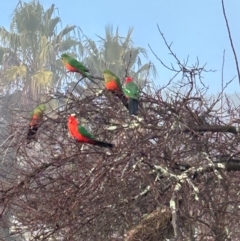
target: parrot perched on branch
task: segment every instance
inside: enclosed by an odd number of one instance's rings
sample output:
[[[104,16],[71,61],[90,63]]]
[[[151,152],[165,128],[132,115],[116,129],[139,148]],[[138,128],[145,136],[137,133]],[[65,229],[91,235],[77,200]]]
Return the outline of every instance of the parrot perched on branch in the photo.
[[[28,133],[27,138],[27,143],[29,144],[37,132],[40,125],[43,119],[43,115],[46,108],[44,104],[41,104],[35,108],[31,113],[30,116],[31,120],[30,120]]]
[[[106,89],[110,91],[116,92],[120,92],[121,94],[122,90],[122,86],[119,78],[113,73],[109,70],[104,70],[103,73],[105,84]]]
[[[89,69],[86,68],[83,64],[72,57],[66,54],[62,54],[61,57],[62,62],[68,71],[73,72],[79,73],[84,77],[88,78],[90,80],[95,83],[95,82],[89,74]]]
[[[69,132],[73,138],[75,138],[77,142],[86,143],[93,144],[91,145],[96,145],[101,147],[105,147],[112,148],[113,146],[113,144],[99,141],[95,139],[93,135],[88,132],[83,126],[78,125],[78,121],[75,116],[75,114],[71,114],[68,118],[68,128]]]
[[[107,69],[103,71],[104,80],[105,84],[105,88],[109,91],[111,92],[121,100],[124,106],[128,109],[128,101],[126,97],[125,97],[122,89],[122,85],[120,79],[113,73],[109,70],[107,70]]]
[[[128,104],[129,114],[132,115],[137,115],[138,109],[138,102],[140,94],[138,86],[134,83],[132,78],[130,77],[126,77],[125,80],[125,84],[123,88],[123,91],[125,95],[128,99]]]

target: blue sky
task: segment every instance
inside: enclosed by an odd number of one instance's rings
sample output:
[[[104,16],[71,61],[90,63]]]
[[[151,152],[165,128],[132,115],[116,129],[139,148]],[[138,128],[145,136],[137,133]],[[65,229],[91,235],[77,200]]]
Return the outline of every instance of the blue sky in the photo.
[[[160,58],[168,65],[177,63],[170,55],[161,38],[157,28],[158,23],[168,42],[173,42],[172,48],[180,60],[185,60],[189,55],[189,65],[195,64],[197,56],[202,65],[207,63],[206,69],[212,69],[217,71],[214,73],[204,73],[204,81],[210,88],[210,92],[215,93],[221,89],[221,74],[223,50],[225,49],[225,59],[224,82],[227,82],[234,77],[237,73],[233,56],[222,12],[221,4],[221,0],[183,0],[179,1],[173,0],[117,0],[113,1],[107,0],[96,0],[80,1],[74,0],[62,1],[40,0],[44,8],[48,8],[53,2],[58,9],[60,18],[62,19],[62,25],[77,25],[83,30],[84,34],[93,39],[97,39],[96,35],[104,36],[105,25],[112,24],[114,28],[118,27],[122,36],[126,35],[128,28],[133,26],[134,30],[132,35],[135,46],[146,47],[149,58],[156,65],[158,72],[158,77],[155,81],[156,84],[161,85],[167,82],[173,74],[162,67],[156,59],[151,53],[148,47],[148,43]],[[225,7],[232,33],[232,36],[239,59],[240,64],[240,20],[239,16],[240,8],[240,0],[225,0]],[[9,28],[11,20],[11,15],[19,0],[3,1],[0,6],[0,25]],[[233,93],[239,90],[239,85],[237,77],[226,91],[229,93]]]

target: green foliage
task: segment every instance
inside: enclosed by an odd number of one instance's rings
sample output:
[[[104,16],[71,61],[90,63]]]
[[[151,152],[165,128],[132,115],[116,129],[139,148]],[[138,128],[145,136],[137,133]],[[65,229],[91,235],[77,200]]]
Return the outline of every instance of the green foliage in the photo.
[[[0,47],[0,65],[1,65],[3,57],[3,56],[7,50],[6,48]]]
[[[14,12],[13,19],[11,26],[12,30],[16,29],[18,33],[25,33],[27,34],[36,32],[41,26],[41,21],[43,10],[42,6],[41,5],[38,1],[33,1],[29,3],[23,3],[20,1]]]
[[[18,77],[26,77],[27,71],[27,69],[25,65],[22,65],[18,66],[14,66],[6,70],[5,75],[6,78],[10,80],[14,80]]]
[[[109,69],[118,76],[122,78],[128,75],[133,76],[138,85],[142,87],[144,85],[144,81],[149,73],[153,74],[154,78],[156,75],[156,68],[151,62],[143,64],[141,57],[147,58],[147,54],[145,49],[140,47],[134,47],[133,42],[131,36],[132,36],[133,28],[129,29],[126,37],[120,37],[118,27],[114,33],[112,26],[107,26],[105,30],[105,38],[98,36],[99,42],[97,43],[91,39],[87,38],[87,45],[88,57],[85,59],[91,71],[98,75],[104,69]]]
[[[80,42],[72,39],[70,38],[67,39],[60,42],[59,50],[62,52],[64,52],[77,45],[81,43]]]
[[[2,27],[0,29],[0,42],[3,44],[0,47],[0,61],[6,68],[4,69],[5,73],[6,81],[14,80],[18,77],[22,77],[24,88],[29,94],[27,95],[31,98],[36,99],[46,90],[46,87],[55,85],[60,76],[63,72],[63,66],[58,63],[59,51],[67,51],[81,43],[76,40],[74,32],[75,26],[67,26],[58,33],[57,30],[57,26],[61,21],[60,17],[54,16],[55,5],[53,4],[46,11],[39,2],[33,0],[33,2],[25,3],[20,2],[14,11],[12,20],[9,31]],[[4,53],[11,53],[11,59],[7,56],[4,60],[3,57]],[[17,63],[24,63],[20,66],[15,64],[17,59]]]
[[[61,21],[60,17],[55,15],[55,6],[53,3],[48,9],[44,9],[42,5],[36,0],[26,3],[20,1],[13,13],[13,17],[10,26],[10,31],[0,26],[0,62],[4,79],[2,79],[3,86],[10,88],[24,90],[22,97],[24,99],[39,101],[42,95],[51,88],[73,85],[75,86],[76,79],[62,78],[66,70],[62,64],[59,57],[61,54],[66,52],[77,59],[82,61],[90,69],[90,73],[101,77],[104,69],[109,69],[122,79],[127,75],[132,76],[140,88],[144,86],[149,73],[156,74],[154,65],[150,62],[145,64],[141,59],[148,57],[144,48],[133,46],[132,36],[133,28],[129,29],[125,38],[119,35],[119,29],[114,30],[112,26],[106,26],[104,38],[99,36],[97,42],[86,37],[86,41],[82,45],[81,38],[81,30],[74,25],[68,25],[57,32],[57,28]]]
[[[32,77],[32,81],[33,81],[32,85],[33,89],[32,91],[34,92],[36,90],[40,91],[41,89],[45,89],[46,87],[50,87],[52,82],[53,77],[53,73],[51,71],[44,69],[46,70],[41,70],[37,72]]]

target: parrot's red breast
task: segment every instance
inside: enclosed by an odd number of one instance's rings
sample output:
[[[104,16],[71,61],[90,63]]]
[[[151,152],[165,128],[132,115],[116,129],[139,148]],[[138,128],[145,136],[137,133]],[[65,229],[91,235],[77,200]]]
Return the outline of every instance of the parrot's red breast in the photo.
[[[112,80],[112,81],[107,82],[109,83],[105,83],[105,86],[107,90],[118,91],[116,90],[120,91],[120,90],[119,86],[118,86],[116,81]]]
[[[39,118],[37,115],[33,115],[33,116],[30,122],[29,126],[31,126],[31,127],[39,124],[41,120]]]
[[[86,137],[81,134],[78,130],[78,123],[77,119],[73,116],[69,116],[68,119],[68,127],[69,131],[73,138],[75,138],[77,141],[87,143],[93,143],[93,141]]]
[[[66,69],[72,72],[78,72],[78,70],[74,67],[67,63],[65,65]]]

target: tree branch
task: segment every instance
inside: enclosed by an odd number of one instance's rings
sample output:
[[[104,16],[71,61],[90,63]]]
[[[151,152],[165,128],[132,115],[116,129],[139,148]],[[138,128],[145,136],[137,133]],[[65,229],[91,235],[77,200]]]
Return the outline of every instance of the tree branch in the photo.
[[[225,21],[227,28],[228,33],[231,46],[234,56],[236,66],[237,70],[238,78],[240,84],[240,72],[239,68],[237,55],[234,47],[231,35],[230,28],[228,22],[228,21],[225,10],[224,1],[225,0],[222,0],[222,8],[224,16]]]
[[[211,125],[204,125],[202,126],[192,126],[188,128],[186,128],[181,132],[186,133],[188,133],[193,131],[196,132],[226,132],[231,133],[237,135],[239,132],[238,128],[233,126],[227,126],[215,125],[209,126]]]

